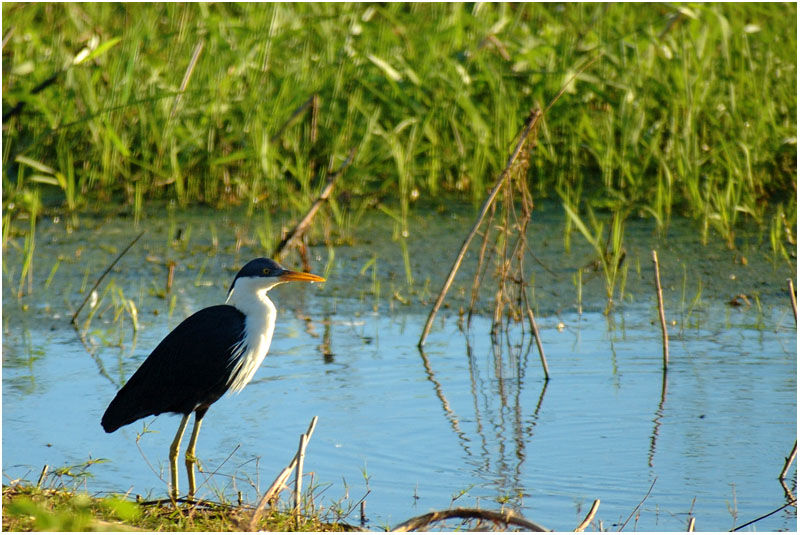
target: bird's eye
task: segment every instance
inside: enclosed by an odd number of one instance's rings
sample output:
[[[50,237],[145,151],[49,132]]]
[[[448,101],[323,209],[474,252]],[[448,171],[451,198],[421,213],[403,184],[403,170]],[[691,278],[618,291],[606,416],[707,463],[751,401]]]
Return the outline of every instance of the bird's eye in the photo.
[[[264,275],[268,275],[269,274],[269,270],[268,268],[264,268],[262,271],[263,276]]]

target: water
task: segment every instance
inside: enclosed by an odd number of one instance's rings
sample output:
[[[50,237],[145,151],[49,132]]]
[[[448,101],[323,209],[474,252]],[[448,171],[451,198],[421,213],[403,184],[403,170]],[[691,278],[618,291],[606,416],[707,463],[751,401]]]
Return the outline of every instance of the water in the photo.
[[[320,418],[304,464],[316,484],[315,503],[326,507],[339,500],[346,509],[366,493],[368,528],[382,529],[431,510],[452,506],[511,507],[551,529],[573,530],[597,497],[601,502],[593,528],[618,529],[653,486],[642,507],[624,529],[685,531],[690,510],[700,530],[726,530],[769,512],[786,502],[777,477],[796,437],[796,330],[784,287],[791,268],[771,261],[771,253],[757,236],[742,236],[738,254],[714,244],[700,248],[690,223],[675,222],[665,240],[656,239],[648,222],[630,222],[625,236],[629,266],[625,300],[606,317],[602,275],[591,277],[583,285],[582,314],[578,314],[573,276],[592,256],[578,235],[573,236],[570,253],[565,254],[557,211],[539,213],[531,235],[532,249],[546,269],[533,261],[539,325],[553,380],[544,382],[537,352],[516,326],[493,347],[487,314],[475,316],[468,332],[456,312],[466,299],[473,264],[466,263],[421,355],[415,347],[431,302],[474,215],[466,208],[414,219],[408,243],[414,290],[409,290],[401,249],[385,219],[365,219],[351,246],[336,247],[326,286],[284,285],[271,292],[280,315],[270,354],[245,391],[219,400],[205,418],[197,450],[204,469],[200,497],[234,499],[238,489],[251,504],[293,456],[312,415]],[[169,415],[145,419],[108,436],[99,425],[100,417],[121,383],[170,329],[195,310],[221,301],[237,267],[262,252],[258,244],[259,221],[230,213],[201,211],[145,221],[148,232],[106,280],[84,345],[68,322],[85,295],[81,293],[137,233],[131,221],[100,218],[69,234],[61,223],[43,222],[38,231],[33,295],[16,298],[21,254],[12,245],[3,255],[3,482],[21,477],[35,482],[44,464],[54,468],[103,458],[108,462],[92,465],[85,487],[90,493],[125,492],[158,498],[166,493],[166,455],[180,418]],[[671,336],[671,365],[666,378],[661,372],[661,341],[654,305],[649,248],[659,248]],[[758,530],[796,530],[796,510],[789,508],[753,525]],[[173,301],[162,297],[168,259],[177,261]],[[321,273],[331,256],[324,247],[313,247],[314,271]],[[140,327],[135,336],[122,298],[135,302]],[[734,307],[727,303],[738,294],[747,294],[751,306]],[[59,254],[62,259],[47,289],[44,284]],[[788,486],[796,488],[796,468],[791,467]],[[357,507],[348,521],[358,524]]]

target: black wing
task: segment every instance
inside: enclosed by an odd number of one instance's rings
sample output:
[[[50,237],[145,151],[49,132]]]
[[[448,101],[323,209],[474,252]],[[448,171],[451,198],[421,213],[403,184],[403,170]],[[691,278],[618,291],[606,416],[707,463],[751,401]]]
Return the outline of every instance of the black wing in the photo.
[[[110,433],[121,427],[144,417],[169,412],[188,414],[200,405],[206,407],[220,398],[228,388],[228,384],[233,368],[232,351],[244,335],[245,315],[231,305],[218,305],[201,310],[186,319],[165,337],[118,393],[106,410],[101,422],[105,431]]]

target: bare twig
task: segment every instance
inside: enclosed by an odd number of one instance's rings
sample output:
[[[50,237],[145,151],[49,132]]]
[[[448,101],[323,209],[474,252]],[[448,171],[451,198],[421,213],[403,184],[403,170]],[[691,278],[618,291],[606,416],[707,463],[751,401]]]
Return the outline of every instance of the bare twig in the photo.
[[[766,518],[781,511],[787,507],[792,506],[796,506],[796,500],[791,500],[783,505],[768,513],[745,523],[741,525],[735,527],[730,531],[737,531]]]
[[[295,122],[300,115],[308,109],[319,106],[319,97],[315,94],[311,95],[304,103],[299,106],[270,139],[270,143],[275,143],[283,134],[285,130]],[[312,128],[316,127],[316,118],[312,116]],[[312,136],[314,135],[312,129]]]
[[[523,288],[523,293],[526,310],[529,321],[537,346],[543,370],[544,375],[546,382],[550,377],[549,370],[543,347],[541,343],[539,332],[532,309],[528,301],[527,292]]]
[[[797,323],[797,308],[796,297],[792,279],[787,279],[788,287],[789,292],[793,311],[796,325]]]
[[[695,517],[691,516],[689,519],[689,521],[687,529],[688,532],[694,532],[695,530]]]
[[[145,231],[142,231],[136,238],[135,237],[112,262],[100,276],[97,280],[92,288],[87,293],[85,298],[72,317],[71,322],[77,330],[77,318],[82,309],[85,305],[94,291],[100,284],[105,277],[122,257],[126,254],[137,241],[144,235]]]
[[[178,93],[175,98],[169,117],[170,122],[174,117],[190,80],[204,46],[204,40],[200,39],[193,50],[193,54],[185,72]]]
[[[306,448],[308,443],[308,436],[304,434],[300,435],[297,457],[295,481],[294,506],[294,511],[295,521],[299,522],[301,504],[302,502],[302,491],[303,469]]]
[[[535,108],[530,114],[520,134],[515,148],[510,155],[506,166],[498,178],[493,188],[484,202],[477,219],[463,243],[461,248],[455,259],[448,276],[429,315],[418,344],[419,348],[423,346],[432,326],[435,317],[444,300],[447,293],[463,260],[471,241],[477,232],[484,218],[495,201],[496,197],[508,178],[512,166],[520,154],[527,138],[542,116],[541,110]]]
[[[48,463],[47,465],[46,463],[43,467],[36,485],[36,488],[40,488],[46,477],[48,473],[49,467]]]
[[[167,279],[166,284],[166,293],[170,293],[174,280],[174,274],[176,265],[176,261],[170,260],[167,265],[168,269]]]
[[[790,454],[787,458],[782,470],[779,476],[779,480],[784,480],[787,473],[790,467],[796,456],[797,450],[797,439],[795,442]]]
[[[267,504],[279,493],[292,471],[297,466],[300,459],[301,451],[298,451],[287,467],[278,475],[269,488],[262,497],[255,509],[248,525],[250,531],[256,530],[258,522],[260,519]],[[307,430],[301,437],[301,446],[304,438],[306,446],[314,431],[318,418],[314,416],[311,421]],[[302,453],[304,454],[304,447]]]
[[[657,480],[657,476],[653,481],[650,487],[645,495],[642,499],[619,528],[620,533],[624,528],[625,526],[642,505],[649,496]]]
[[[588,513],[582,522],[575,528],[574,532],[583,532],[587,526],[591,523],[599,507],[600,501],[599,499],[595,499]]]
[[[467,324],[469,326],[479,294],[480,285],[486,269],[482,270],[485,264],[487,247],[489,239],[491,233],[492,223],[496,209],[496,205],[492,203],[490,210],[489,217],[486,224],[478,258],[478,264],[476,268],[472,287],[471,298],[468,315]]]
[[[287,246],[297,242],[307,229],[316,213],[332,192],[335,183],[353,161],[357,148],[353,148],[349,153],[347,158],[336,171],[329,175],[325,186],[319,196],[311,206],[306,214],[294,228],[286,235],[273,252],[272,258],[278,260],[282,257]]]
[[[663,365],[664,369],[667,369],[669,362],[669,343],[666,323],[663,304],[663,297],[657,253],[654,249],[652,252],[652,256],[654,264],[655,280],[660,321],[662,334],[663,354]]]
[[[531,531],[540,532],[545,532],[549,530],[538,524],[522,517],[509,510],[501,511],[492,511],[479,509],[463,508],[436,511],[423,515],[415,517],[404,522],[392,529],[393,532],[406,532],[419,530],[435,522],[452,518],[475,519],[482,519],[497,523],[508,525],[518,525]]]

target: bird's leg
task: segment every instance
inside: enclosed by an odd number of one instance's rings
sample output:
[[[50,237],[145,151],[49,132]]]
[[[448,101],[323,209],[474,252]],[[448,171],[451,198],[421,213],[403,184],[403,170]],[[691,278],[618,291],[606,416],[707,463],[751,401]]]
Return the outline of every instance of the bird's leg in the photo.
[[[185,455],[185,463],[187,471],[189,484],[189,489],[188,498],[193,500],[196,489],[196,484],[194,470],[194,464],[198,463],[195,453],[195,448],[203,418],[208,408],[204,409],[199,409],[195,411],[195,421],[192,434]]]
[[[191,413],[190,413],[183,416],[177,432],[170,447],[170,453],[169,457],[170,461],[171,485],[170,493],[173,499],[177,499],[178,495],[178,474],[177,461],[181,440],[187,426],[189,417]]]

